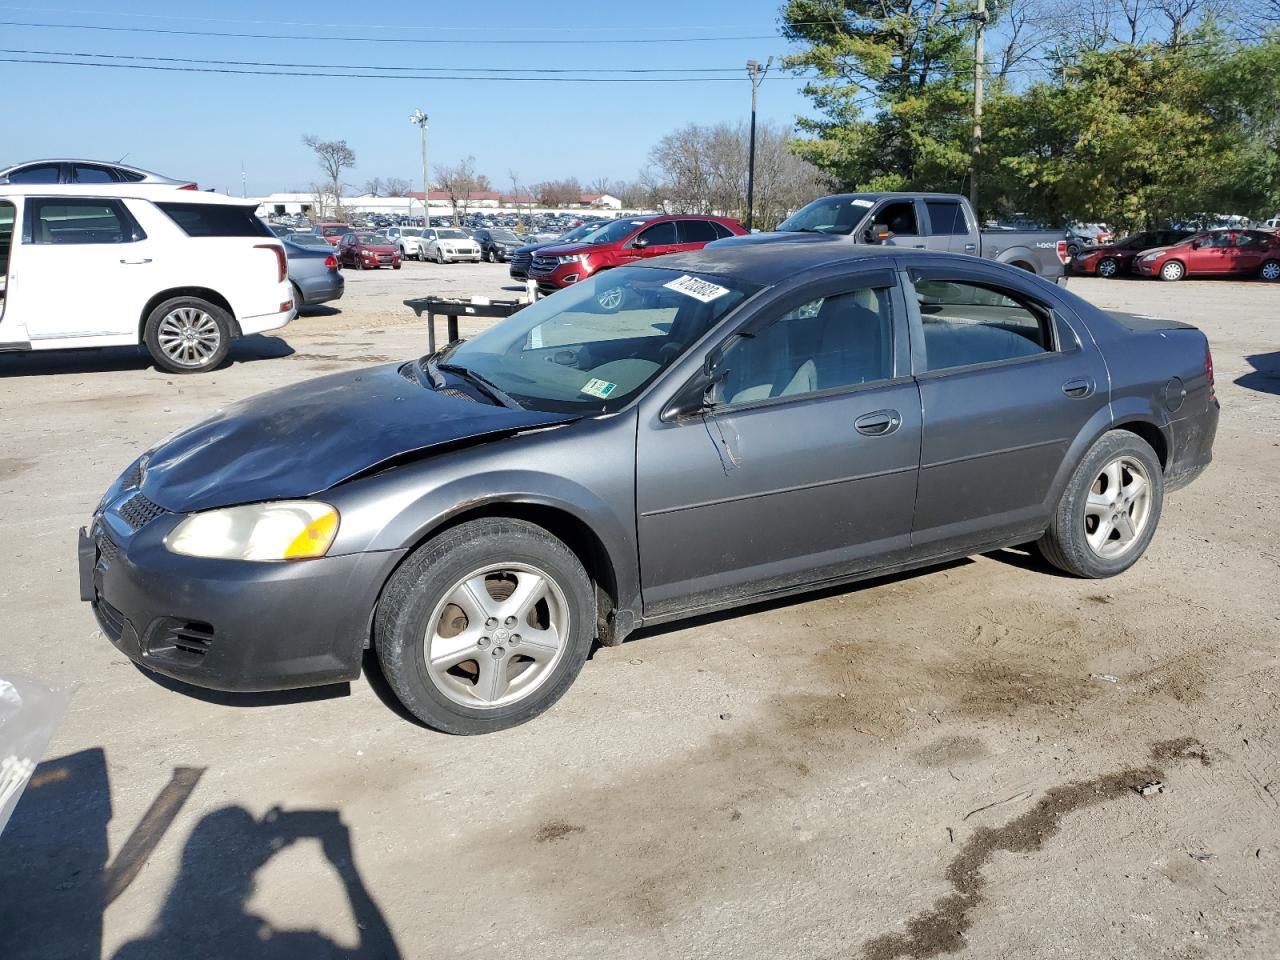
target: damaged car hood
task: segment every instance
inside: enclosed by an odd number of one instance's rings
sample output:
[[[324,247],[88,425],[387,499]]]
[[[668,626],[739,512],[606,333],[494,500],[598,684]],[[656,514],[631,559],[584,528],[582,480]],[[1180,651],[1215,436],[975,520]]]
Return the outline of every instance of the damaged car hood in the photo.
[[[511,409],[437,392],[422,382],[414,363],[381,366],[328,376],[272,391],[228,406],[213,417],[168,439],[149,454],[143,488],[147,498],[172,512],[188,512],[244,503],[311,496],[393,459],[437,447],[566,423],[579,418],[573,414]]]

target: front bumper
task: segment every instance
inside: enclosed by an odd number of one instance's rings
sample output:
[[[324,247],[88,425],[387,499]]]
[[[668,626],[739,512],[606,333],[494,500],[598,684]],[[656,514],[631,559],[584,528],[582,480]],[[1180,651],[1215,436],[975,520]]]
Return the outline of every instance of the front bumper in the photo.
[[[166,513],[130,535],[117,516],[95,517],[91,532],[80,529],[79,554],[81,597],[91,603],[101,630],[119,651],[144,668],[193,685],[224,691],[267,691],[332,683],[357,678],[380,588],[404,552],[400,551],[355,554],[290,563],[263,563],[201,559],[173,554],[163,546],[163,538],[183,517]]]

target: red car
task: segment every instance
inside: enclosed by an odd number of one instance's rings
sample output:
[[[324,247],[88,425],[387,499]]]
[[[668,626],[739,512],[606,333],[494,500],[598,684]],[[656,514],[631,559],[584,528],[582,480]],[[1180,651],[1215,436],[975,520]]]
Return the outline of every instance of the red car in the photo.
[[[1095,274],[1104,278],[1111,278],[1130,272],[1135,258],[1145,251],[1178,243],[1193,236],[1194,231],[1172,230],[1160,230],[1138,233],[1113,242],[1087,248],[1078,254],[1072,265],[1074,272],[1085,274]]]
[[[1158,276],[1165,281],[1177,281],[1186,276],[1258,276],[1267,281],[1280,281],[1280,236],[1265,231],[1229,229],[1204,232],[1171,246],[1148,251],[1137,258],[1135,271],[1144,276]]]
[[[353,231],[353,227],[349,224],[333,222],[313,224],[313,232],[327,240],[330,244],[336,247],[343,236]]]
[[[605,223],[600,229],[575,243],[540,248],[535,253],[529,273],[542,293],[551,293],[584,279],[599,271],[662,255],[700,249],[712,241],[747,233],[737,221],[729,218],[691,215],[662,215],[643,217],[625,217]]]
[[[386,266],[397,270],[401,269],[401,259],[398,249],[384,236],[367,232],[357,233],[347,232],[339,241],[337,248],[337,258],[340,266],[352,266],[358,269],[375,269]]]

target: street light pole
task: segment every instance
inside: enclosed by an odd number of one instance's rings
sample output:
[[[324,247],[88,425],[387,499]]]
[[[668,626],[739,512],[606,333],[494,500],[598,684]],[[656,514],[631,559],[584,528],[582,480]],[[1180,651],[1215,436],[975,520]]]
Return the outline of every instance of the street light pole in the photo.
[[[418,108],[410,117],[410,122],[420,126],[423,182],[424,228],[430,228],[429,211],[428,135],[428,115]]]
[[[747,195],[746,228],[749,233],[752,229],[753,221],[755,153],[756,147],[756,124],[758,89],[772,63],[772,55],[763,66],[753,59],[746,62],[747,73],[752,85],[752,94]]]

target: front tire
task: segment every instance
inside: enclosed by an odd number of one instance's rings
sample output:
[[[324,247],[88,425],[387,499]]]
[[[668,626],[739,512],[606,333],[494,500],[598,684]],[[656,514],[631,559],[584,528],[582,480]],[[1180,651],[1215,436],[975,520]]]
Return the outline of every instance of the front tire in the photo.
[[[384,674],[400,702],[425,725],[450,734],[471,735],[496,731],[526,722],[552,706],[572,684],[590,652],[596,619],[594,589],[580,561],[564,543],[533,523],[509,519],[487,518],[464,523],[427,542],[410,556],[388,582],[374,619],[374,645]]]
[[[229,351],[233,325],[230,315],[220,307],[203,299],[192,297],[177,297],[162,302],[149,315],[144,327],[144,342],[152,358],[160,369],[176,374],[199,373],[214,369],[223,363]]]
[[[1114,576],[1128,569],[1143,555],[1155,533],[1163,505],[1163,475],[1157,455],[1143,439],[1126,430],[1113,430],[1097,439],[1070,477],[1048,529],[1037,545],[1045,559],[1058,568],[1079,577],[1094,579]]]
[[[1166,262],[1160,269],[1160,276],[1163,281],[1174,282],[1182,280],[1186,273],[1184,265],[1180,262],[1175,260],[1171,260]]]
[[[1096,271],[1098,276],[1109,279],[1115,278],[1119,271],[1119,265],[1116,259],[1111,257],[1104,257],[1097,265]]]

